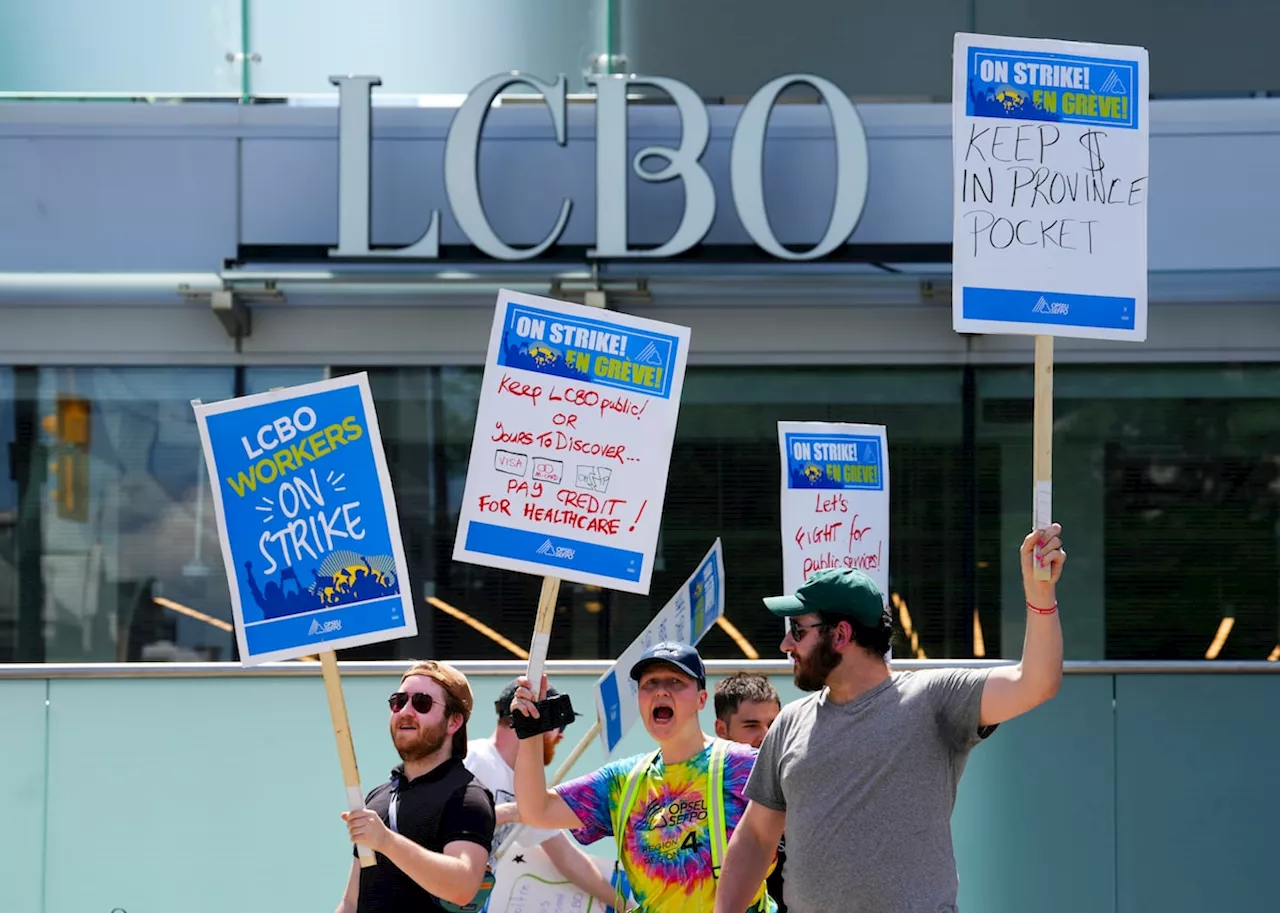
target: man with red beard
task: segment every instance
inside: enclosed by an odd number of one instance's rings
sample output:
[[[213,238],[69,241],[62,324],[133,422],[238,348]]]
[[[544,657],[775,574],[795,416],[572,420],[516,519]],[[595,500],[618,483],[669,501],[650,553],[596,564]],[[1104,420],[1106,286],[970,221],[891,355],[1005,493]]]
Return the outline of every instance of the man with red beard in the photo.
[[[494,796],[496,823],[492,851],[497,851],[514,827],[519,826],[514,789],[515,764],[519,743],[510,709],[519,680],[511,680],[496,699],[497,724],[492,736],[469,741],[465,765]],[[540,846],[556,870],[576,886],[608,906],[614,901],[614,889],[590,857],[561,831],[530,828],[526,827],[514,836],[516,840],[523,847]],[[549,765],[555,755],[556,747],[564,737],[564,730],[559,728],[543,733],[543,765]],[[491,854],[490,867],[497,873],[497,865]],[[558,694],[554,688],[548,688],[547,697]]]
[[[755,748],[706,735],[697,716],[707,702],[705,667],[696,649],[686,644],[665,641],[648,649],[629,671],[636,684],[640,718],[659,750],[613,762],[548,791],[537,737],[521,738],[516,765],[516,798],[521,821],[537,827],[569,828],[580,843],[587,844],[612,836],[618,844],[618,858],[643,913],[709,913],[723,881],[719,872],[724,849],[747,803],[742,791],[756,756]],[[755,913],[775,913],[776,906],[765,889],[765,870],[746,889],[744,904]],[[527,678],[521,676],[510,710],[536,720],[541,715]],[[545,675],[540,688],[545,695]]]
[[[495,822],[493,798],[462,763],[467,751],[467,724],[473,708],[473,695],[466,677],[444,661],[415,662],[402,677],[399,690],[389,696],[391,738],[403,763],[393,768],[390,780],[369,792],[363,809],[343,814],[352,842],[375,850],[377,865],[365,868],[354,862],[338,913],[449,913],[473,902],[485,884]]]
[[[784,707],[765,738],[746,790],[751,802],[729,846],[714,913],[743,913],[752,898],[751,885],[764,875],[784,827],[788,844],[785,902],[790,913],[956,913],[958,884],[950,825],[958,784],[971,750],[997,726],[1053,698],[1061,683],[1063,647],[1055,590],[1065,559],[1059,524],[1032,531],[1022,542],[1020,558],[1027,610],[1024,650],[1019,664],[981,669],[890,670],[886,662],[893,621],[875,581],[856,569],[833,569],[812,574],[793,595],[765,599],[766,606],[789,623],[780,648],[792,657],[796,686],[817,693]],[[1048,581],[1035,579],[1036,564],[1050,570]]]

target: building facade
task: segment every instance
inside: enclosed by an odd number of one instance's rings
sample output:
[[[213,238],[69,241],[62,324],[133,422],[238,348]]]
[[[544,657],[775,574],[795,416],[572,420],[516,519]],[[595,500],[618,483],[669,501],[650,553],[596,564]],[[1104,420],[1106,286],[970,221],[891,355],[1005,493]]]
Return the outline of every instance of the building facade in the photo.
[[[608,658],[625,646],[719,536],[725,545],[729,618],[764,659],[776,657],[780,632],[758,601],[781,587],[777,420],[836,420],[886,424],[891,465],[891,597],[899,627],[895,656],[1016,658],[1023,614],[1016,551],[1031,514],[1032,340],[1019,336],[964,336],[951,331],[949,272],[952,208],[949,104],[848,101],[857,90],[799,71],[778,73],[737,103],[707,102],[680,80],[600,78],[583,91],[500,73],[443,108],[398,103],[371,79],[335,78],[326,98],[248,105],[6,101],[0,113],[0,463],[0,662],[79,662],[235,659],[226,584],[191,405],[360,370],[371,375],[419,607],[419,638],[352,652],[360,660],[431,654],[481,660],[512,655],[459,614],[523,644],[532,628],[539,580],[450,560],[495,294],[502,287],[576,300],[601,292],[607,307],[691,326],[692,345],[650,598],[563,585],[551,656]],[[1151,102],[1150,331],[1145,344],[1059,341],[1055,385],[1055,506],[1071,555],[1061,592],[1069,660],[1280,659],[1280,248],[1270,214],[1279,205],[1280,99],[1218,99]],[[708,656],[738,658],[743,649],[720,629],[706,638]]]

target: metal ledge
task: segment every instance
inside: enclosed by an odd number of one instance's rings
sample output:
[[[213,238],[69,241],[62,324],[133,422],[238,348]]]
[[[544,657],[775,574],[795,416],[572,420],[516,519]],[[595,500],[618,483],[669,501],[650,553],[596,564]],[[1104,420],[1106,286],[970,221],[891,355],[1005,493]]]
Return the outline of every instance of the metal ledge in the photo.
[[[321,670],[318,662],[284,662],[245,667],[233,662],[190,663],[139,663],[69,664],[0,664],[0,680],[35,679],[100,679],[291,677],[320,676]],[[1136,662],[1085,661],[1064,663],[1066,675],[1199,674],[1222,675],[1255,674],[1280,674],[1280,662],[1252,661],[1144,661]],[[786,660],[743,660],[706,660],[707,671],[714,676],[740,670],[779,675],[788,675],[792,664]],[[547,675],[599,677],[613,666],[610,660],[549,660],[546,665]],[[465,674],[509,677],[524,673],[527,664],[522,660],[480,661],[454,661],[454,665]],[[398,676],[410,663],[406,661],[340,662],[340,671],[347,676]],[[960,660],[894,660],[894,669],[979,668],[1012,665],[1014,661]]]

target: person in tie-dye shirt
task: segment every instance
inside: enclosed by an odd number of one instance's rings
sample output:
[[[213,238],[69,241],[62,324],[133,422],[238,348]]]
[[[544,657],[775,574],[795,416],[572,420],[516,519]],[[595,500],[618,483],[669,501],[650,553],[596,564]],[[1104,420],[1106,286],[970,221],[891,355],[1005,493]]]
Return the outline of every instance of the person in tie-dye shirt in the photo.
[[[548,791],[541,757],[532,739],[523,739],[517,755],[515,791],[521,821],[537,827],[569,829],[580,843],[589,844],[606,837],[617,839],[613,822],[623,802],[627,779],[638,764],[654,758],[639,782],[624,825],[619,857],[642,913],[712,913],[718,880],[712,864],[712,803],[709,796],[714,747],[724,752],[723,795],[725,846],[748,804],[743,791],[756,757],[756,748],[711,737],[702,731],[698,716],[707,699],[705,668],[696,650],[685,644],[663,643],[650,648],[631,669],[631,678],[637,682],[640,718],[660,750],[614,762]],[[511,709],[532,717],[538,715],[529,681],[521,677]],[[756,891],[749,913],[776,913],[763,879]]]

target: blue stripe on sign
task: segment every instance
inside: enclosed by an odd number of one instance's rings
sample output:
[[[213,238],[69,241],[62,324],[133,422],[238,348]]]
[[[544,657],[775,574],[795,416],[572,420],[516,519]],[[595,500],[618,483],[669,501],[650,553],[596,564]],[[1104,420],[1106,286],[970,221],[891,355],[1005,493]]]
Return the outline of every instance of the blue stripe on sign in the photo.
[[[600,686],[602,701],[605,713],[605,731],[609,751],[613,750],[622,738],[620,696],[617,679],[616,669],[602,681]]]
[[[252,657],[305,645],[311,649],[324,649],[325,642],[385,630],[394,631],[402,629],[405,623],[401,596],[398,594],[380,599],[324,610],[248,624],[245,628],[246,647]]]
[[[963,315],[964,319],[1017,323],[1072,326],[1106,329],[1132,330],[1135,326],[1136,303],[1135,298],[1053,292],[1049,291],[962,287]]]
[[[634,582],[639,580],[643,561],[643,553],[615,548],[547,534],[514,529],[474,521],[469,524],[465,546],[469,551],[563,568],[567,568],[603,577]]]

